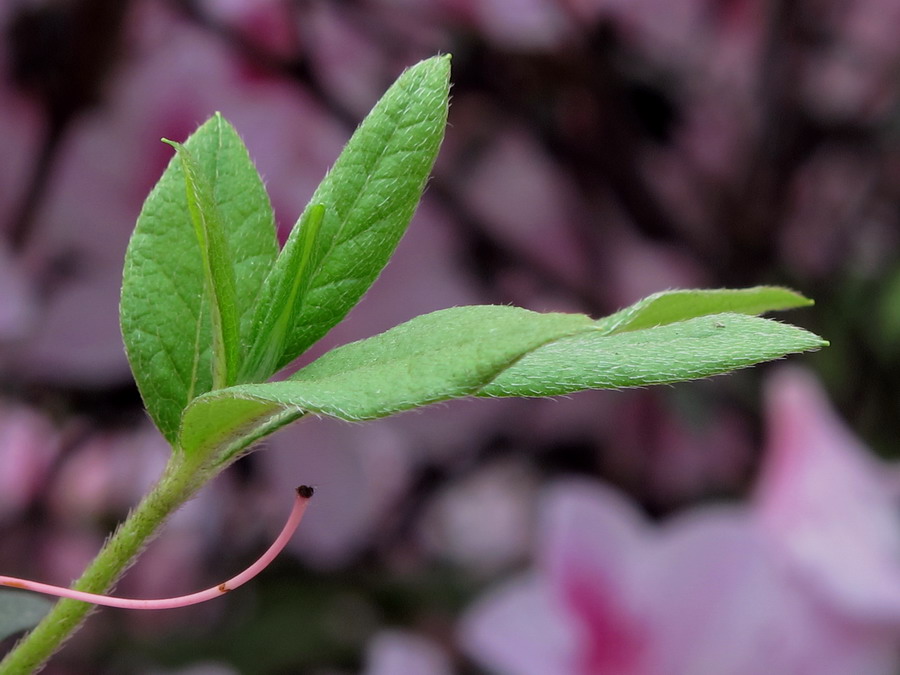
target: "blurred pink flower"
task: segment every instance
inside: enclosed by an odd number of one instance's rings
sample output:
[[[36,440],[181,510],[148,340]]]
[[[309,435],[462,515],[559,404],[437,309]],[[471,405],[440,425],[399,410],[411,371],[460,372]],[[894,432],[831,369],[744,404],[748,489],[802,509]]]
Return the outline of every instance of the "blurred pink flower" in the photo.
[[[438,646],[423,637],[399,631],[382,631],[371,640],[367,652],[367,665],[363,675],[450,675],[452,671],[447,657]]]
[[[884,622],[900,628],[900,530],[895,491],[897,471],[879,462],[830,409],[823,393],[813,378],[799,370],[785,369],[770,381],[767,402],[769,437],[766,460],[756,494],[754,515],[792,578],[828,602],[836,611],[859,620]]]
[[[536,569],[484,597],[462,621],[463,647],[496,672],[514,675],[675,675],[785,673],[797,675],[890,675],[900,664],[898,653],[900,597],[895,595],[900,559],[896,554],[900,529],[888,489],[879,483],[874,461],[833,415],[813,381],[795,371],[785,371],[772,379],[768,394],[771,435],[763,478],[754,505],[692,509],[658,527],[646,521],[626,499],[611,489],[585,482],[561,483],[549,491],[542,506]]]
[[[60,452],[60,436],[50,420],[34,409],[23,406],[0,403],[0,522],[15,518],[45,491],[52,465]]]

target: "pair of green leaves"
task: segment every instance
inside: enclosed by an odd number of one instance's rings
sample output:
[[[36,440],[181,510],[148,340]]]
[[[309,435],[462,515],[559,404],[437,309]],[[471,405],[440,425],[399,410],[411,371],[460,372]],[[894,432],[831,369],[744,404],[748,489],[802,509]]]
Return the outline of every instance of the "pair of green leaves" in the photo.
[[[414,212],[439,147],[446,122],[449,81],[449,57],[437,57],[404,72],[362,124],[319,187],[279,255],[272,210],[262,182],[237,132],[218,114],[204,124],[183,145],[175,144],[177,154],[145,202],[126,255],[121,302],[121,326],[130,363],[150,415],[168,440],[177,446],[182,412],[194,398],[213,389],[266,379],[309,347],[347,314],[369,287],[388,260]]]
[[[807,305],[810,301],[787,289],[764,287],[740,290],[678,291],[657,294],[598,322],[580,314],[541,314],[506,306],[458,307],[420,316],[383,334],[335,349],[281,382],[265,381],[319,339],[355,305],[386,264],[416,208],[445,130],[449,87],[449,56],[428,59],[404,72],[359,127],[313,197],[279,254],[271,208],[260,178],[235,130],[217,114],[184,143],[146,202],[127,252],[120,317],[129,359],[149,413],[173,446],[190,455],[201,453],[223,463],[256,440],[308,412],[350,420],[372,419],[460,396],[547,396],[591,388],[617,388],[694,379],[825,345],[825,341],[801,329],[754,316],[767,311]]]

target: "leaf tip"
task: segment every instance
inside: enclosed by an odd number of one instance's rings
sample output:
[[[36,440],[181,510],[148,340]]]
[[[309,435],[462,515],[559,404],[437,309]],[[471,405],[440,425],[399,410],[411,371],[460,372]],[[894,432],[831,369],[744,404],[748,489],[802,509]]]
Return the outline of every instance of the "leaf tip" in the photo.
[[[781,293],[784,297],[789,298],[789,303],[779,308],[773,308],[773,312],[779,309],[791,309],[811,306],[815,304],[814,300],[793,289],[783,286],[762,286],[758,289],[764,290],[768,290]]]
[[[439,54],[424,60],[413,66],[409,70],[416,70],[423,69],[419,72],[430,72],[436,74],[442,79],[446,78],[449,82],[450,71],[451,67],[452,54],[447,53],[443,54]]]
[[[807,307],[812,306],[816,304],[814,299],[808,297],[796,291],[789,289],[784,289],[793,295],[797,302],[796,307]]]

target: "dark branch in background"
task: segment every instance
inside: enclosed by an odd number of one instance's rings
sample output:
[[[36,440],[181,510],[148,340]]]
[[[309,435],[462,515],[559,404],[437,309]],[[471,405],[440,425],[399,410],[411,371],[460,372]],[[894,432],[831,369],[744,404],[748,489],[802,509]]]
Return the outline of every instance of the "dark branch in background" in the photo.
[[[48,124],[43,131],[37,155],[34,159],[24,193],[12,217],[8,233],[11,251],[16,254],[26,249],[36,214],[45,194],[51,175],[53,165],[59,151],[64,134],[64,126]]]
[[[775,257],[776,233],[786,214],[790,178],[808,156],[814,145],[796,97],[796,85],[801,74],[797,44],[796,3],[783,3],[768,9],[767,39],[758,80],[762,85],[759,94],[760,124],[761,132],[742,181],[733,195],[725,195],[718,218],[731,243],[722,264],[722,273],[733,279],[745,279],[761,268],[770,268]]]
[[[26,190],[14,215],[8,236],[14,252],[25,250],[34,225],[34,219],[50,180],[53,166],[69,125],[81,113],[102,101],[103,86],[114,64],[120,47],[122,25],[129,6],[128,0],[81,0],[79,1],[32,4],[22,2],[13,17],[6,36],[10,51],[11,77],[14,83],[40,103],[46,115],[43,136]]]

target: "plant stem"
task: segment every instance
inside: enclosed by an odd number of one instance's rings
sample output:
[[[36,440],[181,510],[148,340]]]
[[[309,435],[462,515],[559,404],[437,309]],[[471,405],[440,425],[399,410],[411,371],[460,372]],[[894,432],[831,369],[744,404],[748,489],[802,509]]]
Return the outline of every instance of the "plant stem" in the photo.
[[[191,497],[212,475],[205,475],[194,462],[185,462],[181,454],[176,452],[159,481],[109,539],[72,588],[95,593],[107,592],[130,565],[170,514]],[[0,663],[0,675],[23,675],[36,672],[81,625],[95,605],[75,600],[65,599],[59,601],[35,628],[22,639]]]

